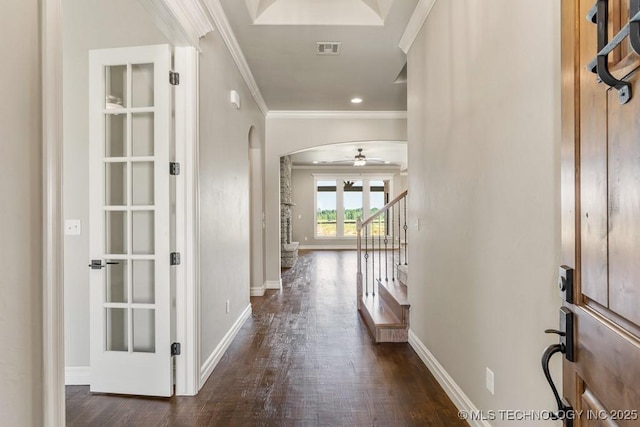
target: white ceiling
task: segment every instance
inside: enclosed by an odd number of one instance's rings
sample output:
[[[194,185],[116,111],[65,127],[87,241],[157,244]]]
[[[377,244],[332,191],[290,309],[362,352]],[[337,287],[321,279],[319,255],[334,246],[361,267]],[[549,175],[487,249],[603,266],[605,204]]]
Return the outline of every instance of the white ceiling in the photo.
[[[418,0],[220,0],[224,10],[269,110],[367,110],[406,111],[406,83],[394,83],[407,59],[398,45]],[[341,53],[336,56],[316,56],[316,42],[341,42]],[[351,104],[350,99],[357,96],[364,100],[360,105]]]

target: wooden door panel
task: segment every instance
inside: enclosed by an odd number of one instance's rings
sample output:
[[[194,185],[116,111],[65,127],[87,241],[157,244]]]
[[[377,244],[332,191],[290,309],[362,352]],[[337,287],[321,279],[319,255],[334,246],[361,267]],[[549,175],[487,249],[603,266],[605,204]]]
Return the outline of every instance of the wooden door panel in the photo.
[[[579,95],[581,119],[579,127],[580,141],[580,193],[581,211],[580,222],[581,226],[582,294],[604,306],[608,306],[607,269],[607,182],[606,109],[597,107],[606,106],[607,94],[602,85],[597,83],[596,76],[583,65],[580,69],[580,91]],[[597,50],[597,37],[592,24],[588,25],[585,21],[585,26],[580,22],[580,52],[581,62],[586,64],[594,57]],[[581,0],[579,15],[585,17],[593,5],[593,0]]]
[[[576,332],[578,333],[576,373],[586,385],[585,387],[600,403],[606,410],[623,410],[640,409],[640,395],[638,391],[640,376],[639,352],[640,348],[637,338],[615,329],[615,326],[587,309],[576,309],[574,314],[576,318]],[[640,424],[640,420],[635,420],[636,425]]]
[[[618,104],[616,91],[609,91],[608,161],[609,203],[609,309],[615,313],[636,325],[640,325],[640,288],[638,284],[640,280],[640,85],[640,73],[635,73],[626,80],[631,81],[637,95],[624,105]]]
[[[615,421],[607,418],[602,419],[601,415],[609,413],[606,409],[591,392],[587,387],[581,396],[582,409],[586,415],[582,417],[584,427],[616,427]]]

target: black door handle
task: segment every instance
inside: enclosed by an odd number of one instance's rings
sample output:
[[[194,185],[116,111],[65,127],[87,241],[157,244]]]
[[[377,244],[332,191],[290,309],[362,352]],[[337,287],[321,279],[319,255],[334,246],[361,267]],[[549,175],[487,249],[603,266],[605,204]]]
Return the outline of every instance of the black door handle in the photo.
[[[558,407],[558,412],[553,414],[553,418],[558,420],[563,420],[566,427],[573,427],[573,409],[566,399],[561,398],[557,389],[551,377],[549,366],[550,360],[553,355],[557,353],[563,353],[568,361],[574,361],[573,340],[573,313],[566,307],[560,307],[560,325],[559,329],[547,329],[544,333],[551,334],[558,334],[560,343],[549,346],[544,350],[541,361],[543,372],[548,383],[552,391]]]
[[[565,424],[565,427],[572,427],[573,425],[572,413],[573,409],[571,405],[565,399],[561,398],[551,376],[549,368],[549,363],[552,356],[557,353],[565,353],[565,348],[564,344],[552,344],[546,348],[543,354],[541,362],[543,371],[555,398],[558,408],[558,412],[551,415],[554,420],[564,420]]]
[[[118,262],[112,261],[108,261],[104,264],[103,265],[101,260],[91,260],[91,264],[87,265],[92,269],[102,269],[102,268],[107,266],[108,265],[116,265],[120,263]]]

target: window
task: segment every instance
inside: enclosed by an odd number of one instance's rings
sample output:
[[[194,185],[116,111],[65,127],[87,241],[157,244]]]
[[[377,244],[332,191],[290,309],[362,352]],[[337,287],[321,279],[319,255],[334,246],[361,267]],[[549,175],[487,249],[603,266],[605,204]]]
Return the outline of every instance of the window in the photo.
[[[382,181],[370,181],[370,215],[373,215],[385,206],[385,183]],[[386,225],[386,216],[384,213],[379,220],[376,220],[372,226],[373,235],[385,235]]]
[[[363,210],[363,181],[348,181],[348,180],[343,183],[344,197],[343,236],[356,236],[357,232],[356,223],[358,218],[362,218]]]
[[[333,237],[337,236],[337,203],[336,180],[316,181],[316,204],[317,208],[316,217],[316,235],[319,237]]]
[[[339,238],[346,237],[351,238],[357,236],[357,220],[367,218],[382,208],[388,199],[389,180],[392,176],[384,177],[377,175],[363,178],[364,173],[356,177],[344,176],[333,176],[322,174],[315,174],[316,225],[315,236],[319,238]],[[380,225],[376,222],[374,233],[383,235],[388,227],[386,223],[387,219],[383,216]]]

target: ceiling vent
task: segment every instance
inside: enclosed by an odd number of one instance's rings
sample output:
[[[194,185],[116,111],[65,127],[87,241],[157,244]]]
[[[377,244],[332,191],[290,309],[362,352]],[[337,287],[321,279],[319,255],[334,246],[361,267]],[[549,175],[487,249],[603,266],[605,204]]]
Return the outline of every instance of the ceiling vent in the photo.
[[[317,42],[317,48],[316,46],[317,55],[339,55],[340,52],[341,42]]]

